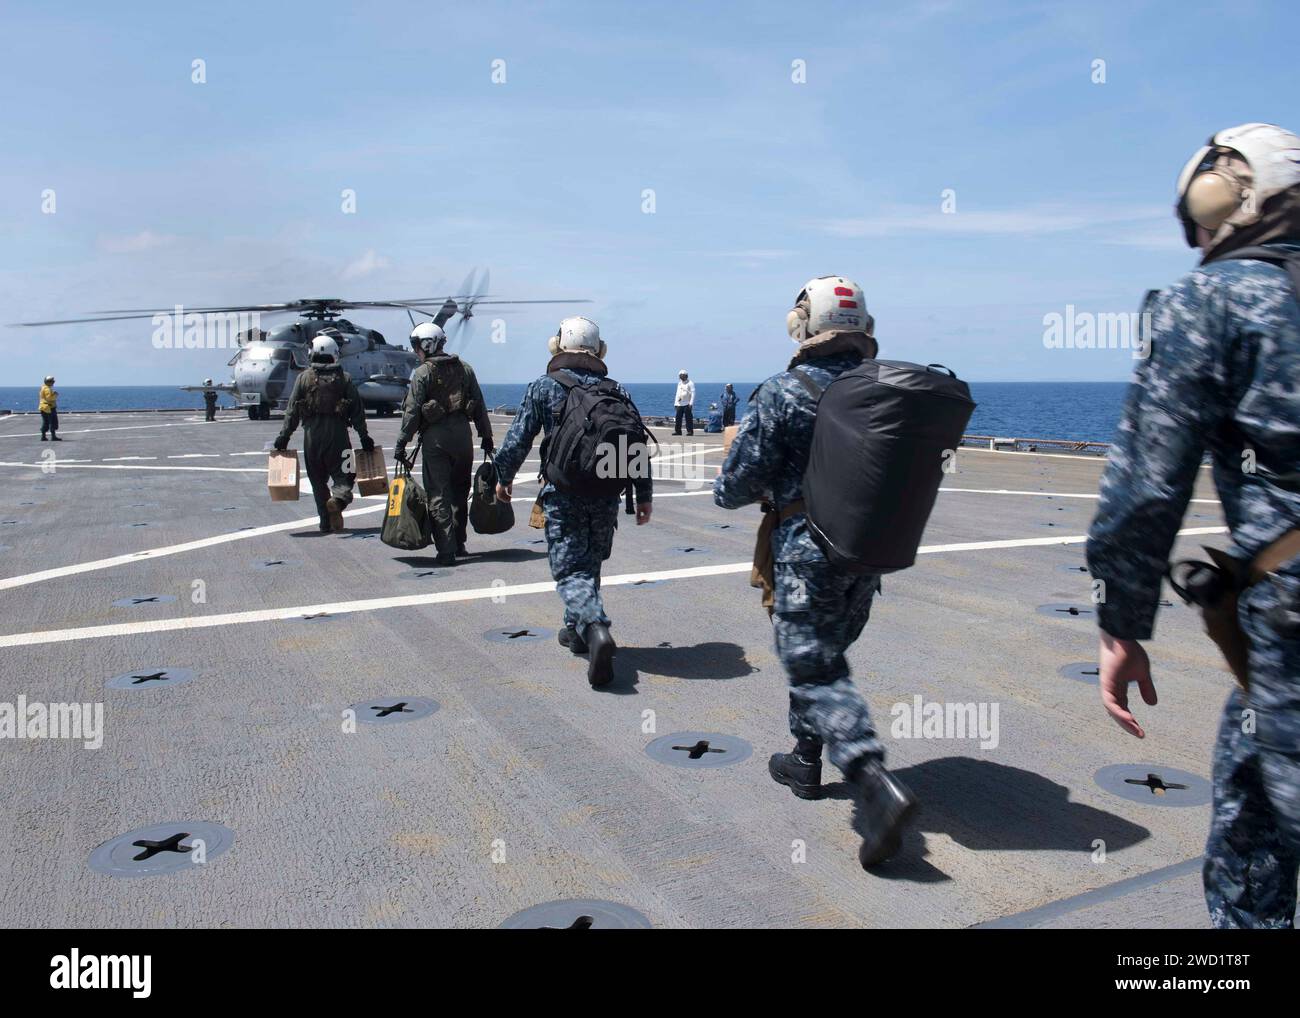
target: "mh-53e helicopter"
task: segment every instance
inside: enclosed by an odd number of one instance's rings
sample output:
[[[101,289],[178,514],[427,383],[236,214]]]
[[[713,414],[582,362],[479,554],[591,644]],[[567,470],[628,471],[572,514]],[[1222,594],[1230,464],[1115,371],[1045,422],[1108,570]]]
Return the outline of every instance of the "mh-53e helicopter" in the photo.
[[[358,309],[403,309],[414,326],[416,313],[442,326],[459,315],[448,331],[449,342],[460,341],[462,351],[471,337],[476,306],[483,305],[586,303],[586,299],[558,300],[501,300],[486,294],[489,276],[486,268],[476,284],[471,270],[459,294],[442,297],[371,301],[351,301],[334,298],[309,298],[279,304],[103,311],[95,316],[69,320],[15,323],[30,327],[150,318],[160,327],[155,330],[154,346],[202,349],[226,344],[195,333],[212,325],[229,327],[232,320],[238,324],[233,330],[238,350],[228,363],[234,372],[231,383],[180,387],[187,391],[230,392],[252,420],[268,420],[273,410],[284,410],[297,376],[308,367],[311,342],[318,334],[327,333],[339,344],[340,362],[356,384],[363,404],[383,417],[400,409],[417,359],[407,345],[390,345],[378,330],[359,326],[340,315],[344,311]],[[265,330],[260,327],[261,315],[296,313],[299,320]],[[165,343],[159,340],[166,328]]]

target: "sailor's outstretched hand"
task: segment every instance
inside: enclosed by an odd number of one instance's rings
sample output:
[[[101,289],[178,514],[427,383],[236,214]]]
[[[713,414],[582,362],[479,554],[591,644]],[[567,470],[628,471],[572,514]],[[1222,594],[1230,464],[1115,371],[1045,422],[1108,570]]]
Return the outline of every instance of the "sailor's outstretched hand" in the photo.
[[[512,485],[503,485],[498,483],[495,488],[497,501],[505,503],[510,503],[512,499]]]

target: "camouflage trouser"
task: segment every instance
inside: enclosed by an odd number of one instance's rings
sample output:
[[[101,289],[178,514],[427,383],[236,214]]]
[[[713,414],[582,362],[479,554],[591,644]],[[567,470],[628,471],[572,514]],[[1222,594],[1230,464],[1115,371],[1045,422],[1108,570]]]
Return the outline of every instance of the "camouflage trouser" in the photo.
[[[1206,897],[1212,922],[1218,928],[1262,927],[1291,928],[1297,904],[1297,880],[1300,858],[1300,647],[1267,628],[1266,615],[1277,603],[1276,591],[1263,583],[1243,597],[1243,621],[1251,642],[1251,690],[1248,697],[1238,689],[1227,699],[1213,758],[1214,808],[1203,873]],[[1294,578],[1284,577],[1279,582],[1300,587]]]
[[[845,651],[857,639],[869,617],[872,601],[879,585],[878,577],[845,574],[821,562],[776,562],[774,569],[774,628],[776,649],[790,681],[790,729],[804,751],[826,745],[831,763],[847,773],[863,758],[883,759],[884,753],[871,722],[868,706],[851,679]]]
[[[608,624],[600,593],[600,576],[602,563],[611,553],[620,504],[619,498],[587,498],[550,491],[543,498],[546,521],[545,526],[551,572],[565,606],[564,623],[581,633],[588,624],[598,621]]]

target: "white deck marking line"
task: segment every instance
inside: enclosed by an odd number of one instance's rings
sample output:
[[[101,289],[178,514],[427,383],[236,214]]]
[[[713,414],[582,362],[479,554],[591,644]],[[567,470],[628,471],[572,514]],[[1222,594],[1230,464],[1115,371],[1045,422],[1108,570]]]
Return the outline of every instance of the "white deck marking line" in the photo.
[[[149,429],[188,426],[194,426],[201,423],[207,423],[201,420],[196,419],[175,422],[95,428],[69,429],[61,427],[60,431],[65,434],[82,434],[86,433]],[[0,435],[0,438],[31,437],[26,435]]]
[[[1098,463],[1104,467],[1108,462],[1108,456],[1103,455],[1033,452],[1014,450],[993,450],[978,446],[963,446],[957,448],[958,457],[966,452],[991,454],[1004,456],[1013,455],[1068,459],[1073,461],[1094,462]],[[1212,464],[1201,464],[1200,469],[1207,470],[1212,468]]]
[[[44,581],[187,552],[233,542],[317,525],[319,519],[314,516],[206,537],[175,545],[163,546],[108,558],[48,569],[35,573],[0,579],[0,590],[11,589]],[[386,496],[368,496],[367,499],[381,500],[374,504],[346,510],[343,515],[347,518],[382,511],[387,505]]]
[[[488,587],[230,613],[13,634],[0,637],[0,648],[37,645],[264,622],[284,621],[318,613],[336,615],[480,600],[503,596],[524,596],[555,591],[554,581],[545,581],[502,587]],[[749,572],[752,563],[745,562],[626,574],[602,578],[602,589],[644,581],[687,579]],[[924,546],[918,550],[920,554],[1076,544],[1087,541],[1086,534],[1061,537],[1034,538]],[[1179,537],[1227,532],[1226,526],[1179,530]]]
[[[166,459],[181,459],[204,458],[219,458],[221,454],[188,453],[190,454],[180,454],[168,455]]]
[[[315,518],[309,517],[295,521],[289,521],[223,534],[170,546],[163,546],[130,554],[54,568],[36,573],[0,579],[0,590],[11,589],[43,581],[191,551],[222,544],[306,527],[316,522]],[[126,469],[236,472],[264,474],[262,468],[247,468],[156,466],[96,466],[89,469]],[[940,491],[1039,496],[1050,494],[1060,497],[1094,499],[1096,495],[1018,491],[999,489],[957,489],[941,488]],[[697,490],[654,493],[654,499],[711,495],[711,485]],[[382,500],[376,505],[348,509],[344,517],[371,513],[383,508],[385,495],[356,497],[356,498]],[[519,486],[537,484],[535,478],[514,481]],[[1218,504],[1217,500],[1194,499],[1190,501]],[[304,491],[310,493],[310,482],[303,478]],[[1053,543],[1058,539],[1050,538],[1046,543]],[[0,466],[20,464],[0,463]]]
[[[157,465],[148,465],[137,463],[92,463],[88,461],[56,459],[49,464],[0,461],[0,467],[7,467],[31,468],[47,470],[52,466],[54,470],[70,468],[81,469],[122,470],[183,471],[250,473],[266,474],[266,468],[233,468],[209,466]]]
[[[1100,497],[1099,493],[1087,494],[1058,492],[1054,491],[1036,491],[1005,489],[980,489],[941,487],[939,492],[976,493],[1026,496],[1054,497],[1096,500]],[[1219,499],[1199,499],[1193,498],[1188,501],[1192,503],[1215,504],[1221,504]]]

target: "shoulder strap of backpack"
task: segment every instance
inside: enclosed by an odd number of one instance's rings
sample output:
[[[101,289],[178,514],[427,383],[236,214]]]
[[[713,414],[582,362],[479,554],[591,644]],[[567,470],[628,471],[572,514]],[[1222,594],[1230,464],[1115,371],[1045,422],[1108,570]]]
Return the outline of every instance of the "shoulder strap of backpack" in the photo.
[[[1239,249],[1228,253],[1215,260],[1257,260],[1276,265],[1285,269],[1289,274],[1299,299],[1300,297],[1300,253],[1259,245]]]
[[[584,385],[576,376],[566,369],[560,369],[549,373],[548,376],[557,382],[567,391],[575,387]]]
[[[797,367],[790,371],[812,396],[815,402],[819,402],[824,390],[805,372],[801,369]]]

